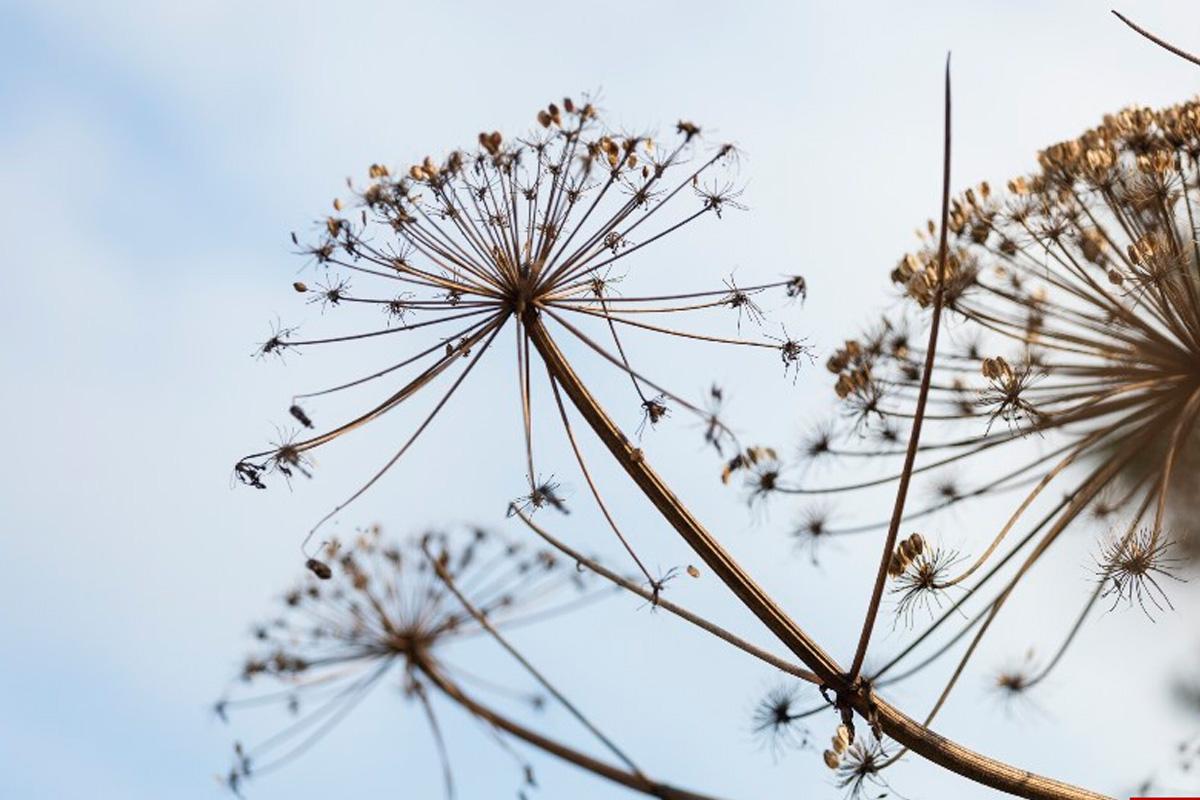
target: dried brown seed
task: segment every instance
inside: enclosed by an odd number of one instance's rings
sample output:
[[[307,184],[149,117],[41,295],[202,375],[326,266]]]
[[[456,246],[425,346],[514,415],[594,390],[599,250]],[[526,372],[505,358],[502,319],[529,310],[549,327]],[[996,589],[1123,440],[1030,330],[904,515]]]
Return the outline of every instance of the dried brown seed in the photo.
[[[332,576],[332,571],[329,565],[314,558],[311,558],[306,561],[306,568],[308,569],[321,580],[329,580]]]

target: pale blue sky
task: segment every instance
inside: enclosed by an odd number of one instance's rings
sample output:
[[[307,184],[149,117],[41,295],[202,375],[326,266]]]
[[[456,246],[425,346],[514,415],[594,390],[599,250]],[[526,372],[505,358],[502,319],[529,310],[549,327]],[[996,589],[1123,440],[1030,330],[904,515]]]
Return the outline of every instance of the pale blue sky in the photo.
[[[482,127],[520,132],[547,100],[600,88],[613,123],[665,127],[691,117],[744,147],[749,213],[657,251],[667,264],[713,284],[735,267],[740,281],[798,271],[808,277],[811,301],[782,318],[825,354],[888,300],[887,272],[938,203],[941,71],[946,49],[955,52],[955,185],[1006,178],[1031,167],[1038,147],[1075,134],[1124,104],[1169,104],[1196,93],[1200,73],[1132,36],[1098,3],[584,4],[490,3],[17,3],[0,1],[0,201],[9,301],[0,317],[0,417],[8,423],[0,487],[5,574],[0,586],[0,796],[16,798],[201,798],[221,796],[211,776],[226,766],[232,736],[264,728],[223,728],[205,710],[236,670],[249,625],[292,579],[301,533],[387,450],[363,441],[324,456],[316,480],[262,494],[229,488],[232,461],[270,435],[292,392],[320,381],[321,359],[301,358],[284,367],[248,357],[274,315],[316,317],[287,288],[299,267],[286,235],[323,213],[344,179],[374,161],[399,163],[470,142]],[[1159,761],[1188,722],[1173,715],[1161,683],[1194,652],[1195,584],[1180,591],[1179,612],[1152,625],[1134,613],[1102,617],[1038,698],[1039,710],[1009,717],[988,698],[986,668],[1032,644],[1048,650],[1086,592],[1087,541],[1067,544],[1022,598],[940,720],[939,730],[1004,759],[1117,793]],[[519,641],[649,770],[669,781],[738,798],[839,796],[814,752],[774,763],[748,736],[750,709],[773,675],[623,598],[552,638],[524,631]],[[702,517],[840,658],[852,649],[875,548],[848,543],[815,572],[781,535],[796,510],[783,504],[755,523],[732,491],[714,491],[713,468],[681,426],[650,451]],[[462,420],[347,515],[343,526],[379,521],[395,536],[458,520],[499,523],[521,477],[515,428],[497,432],[481,391],[452,410]],[[440,796],[432,749],[420,715],[386,686],[305,761],[250,786],[251,798]],[[686,388],[701,392],[710,376],[738,385],[732,411],[750,438],[789,441],[829,407],[828,377],[818,365],[785,386],[774,360],[753,367],[704,353],[703,375],[675,364]],[[464,798],[510,797],[519,776],[471,722],[444,712]],[[908,798],[992,796],[915,760],[896,768],[893,785]],[[603,472],[626,518],[648,525],[644,545],[653,563],[684,564],[688,557],[616,477]],[[1186,46],[1200,47],[1200,11],[1177,2],[1139,2],[1137,18]],[[623,798],[621,790],[539,759],[544,797]],[[710,580],[681,587],[678,597],[765,641]],[[598,542],[596,515],[581,511],[560,534]],[[917,717],[935,687],[930,680],[895,695]],[[973,519],[962,512],[943,521],[946,535]],[[507,361],[480,382],[508,380]],[[550,716],[552,730],[573,731],[561,714]],[[1098,708],[1094,687],[1111,687]]]

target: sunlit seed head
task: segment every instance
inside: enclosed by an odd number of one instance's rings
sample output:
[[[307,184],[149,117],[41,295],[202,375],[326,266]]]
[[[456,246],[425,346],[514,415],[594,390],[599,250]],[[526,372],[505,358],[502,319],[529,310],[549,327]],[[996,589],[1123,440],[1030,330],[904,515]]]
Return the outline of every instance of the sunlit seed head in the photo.
[[[1173,555],[1174,542],[1161,532],[1156,532],[1149,526],[1120,535],[1114,535],[1102,548],[1097,561],[1097,574],[1104,587],[1102,596],[1113,598],[1112,609],[1123,601],[1131,607],[1135,604],[1152,620],[1154,611],[1174,610],[1164,585],[1183,580],[1176,575],[1181,560]]]

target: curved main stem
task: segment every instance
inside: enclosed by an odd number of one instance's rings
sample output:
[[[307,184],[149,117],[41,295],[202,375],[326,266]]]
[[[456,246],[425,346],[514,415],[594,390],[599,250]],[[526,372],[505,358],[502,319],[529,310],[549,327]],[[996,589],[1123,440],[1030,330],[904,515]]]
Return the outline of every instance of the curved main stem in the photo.
[[[436,666],[423,659],[415,663],[421,673],[446,696],[474,716],[547,753],[601,777],[660,800],[719,800],[712,795],[700,794],[653,781],[645,776],[613,765],[595,758],[545,736],[512,720],[471,697],[439,671]]]
[[[992,788],[1034,800],[1106,800],[1105,796],[1008,765],[981,755],[939,735],[875,696],[868,685],[861,681],[850,682],[840,665],[830,656],[769,596],[691,513],[647,463],[642,452],[629,441],[575,373],[542,322],[537,308],[527,309],[523,320],[531,341],[554,378],[606,448],[664,518],[704,562],[756,617],[828,687],[865,718],[877,719],[886,734],[915,753],[958,774]]]

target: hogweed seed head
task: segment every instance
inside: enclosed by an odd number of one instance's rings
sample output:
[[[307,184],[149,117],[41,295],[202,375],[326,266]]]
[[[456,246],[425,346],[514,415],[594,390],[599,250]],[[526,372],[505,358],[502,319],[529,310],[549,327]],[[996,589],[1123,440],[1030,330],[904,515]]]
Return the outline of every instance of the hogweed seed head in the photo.
[[[705,425],[705,439],[719,449],[737,441],[715,410],[721,398],[714,394],[707,409],[687,401],[650,378],[624,341],[634,331],[696,343],[726,344],[777,351],[786,373],[796,371],[809,350],[803,340],[790,336],[741,338],[743,322],[758,330],[765,320],[763,298],[774,289],[786,300],[807,296],[805,279],[795,274],[769,284],[744,286],[729,277],[723,286],[704,291],[671,288],[656,296],[623,296],[613,291],[617,271],[632,272],[647,248],[700,219],[715,220],[742,205],[733,169],[737,151],[726,143],[707,150],[698,124],[679,122],[675,139],[621,133],[605,127],[592,103],[562,101],[535,112],[536,130],[522,138],[481,131],[474,151],[452,150],[443,157],[427,156],[399,171],[372,163],[364,186],[349,182],[354,197],[335,204],[334,214],[319,221],[314,242],[296,246],[322,276],[315,286],[301,285],[307,299],[332,315],[375,306],[386,314],[387,326],[321,338],[299,338],[296,329],[277,326],[258,352],[262,356],[375,341],[433,339],[377,371],[295,397],[311,403],[330,395],[361,391],[409,375],[338,425],[242,459],[234,471],[242,481],[261,489],[270,474],[308,473],[310,453],[367,426],[441,383],[444,388],[428,415],[370,478],[328,518],[367,490],[397,463],[440,414],[485,354],[502,347],[501,331],[512,329],[517,380],[514,421],[525,433],[524,462],[528,492],[518,505],[566,509],[551,485],[537,486],[532,432],[534,408],[570,430],[561,390],[566,379],[558,337],[606,362],[633,385],[642,426],[660,424],[672,412],[693,414]],[[673,322],[722,308],[733,311],[733,337],[673,327]],[[551,403],[530,400],[542,367],[549,371]]]
[[[1200,201],[1200,100],[1162,109],[1133,108],[1105,117],[1100,125],[1077,138],[1048,147],[1039,154],[1039,172],[1010,180],[1004,193],[982,183],[953,200],[947,224],[948,252],[942,302],[966,348],[940,349],[933,367],[916,474],[938,469],[953,473],[953,490],[919,513],[1026,486],[1008,521],[979,544],[980,559],[989,556],[1041,494],[1051,493],[1069,498],[1048,529],[1052,537],[1088,518],[1091,506],[1148,530],[1101,557],[1108,595],[1155,608],[1167,608],[1160,580],[1167,573],[1165,529],[1172,524],[1192,539],[1200,430],[1200,251],[1193,234]],[[923,246],[899,260],[890,277],[909,305],[836,350],[827,362],[852,433],[865,445],[862,433],[910,418],[925,359],[924,348],[892,334],[925,317],[938,286],[939,227],[932,223],[920,233]],[[889,443],[841,451],[848,456],[890,458],[897,467],[904,450]],[[915,591],[928,584],[898,556],[891,570]],[[1032,431],[1041,442],[1036,449],[1022,441]],[[832,491],[858,490],[853,484]]]

